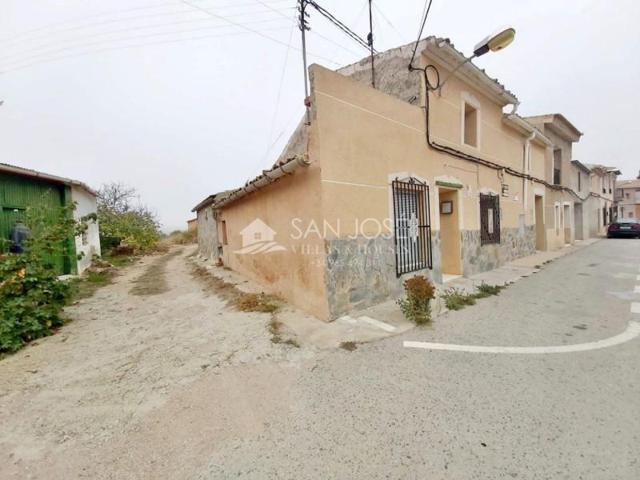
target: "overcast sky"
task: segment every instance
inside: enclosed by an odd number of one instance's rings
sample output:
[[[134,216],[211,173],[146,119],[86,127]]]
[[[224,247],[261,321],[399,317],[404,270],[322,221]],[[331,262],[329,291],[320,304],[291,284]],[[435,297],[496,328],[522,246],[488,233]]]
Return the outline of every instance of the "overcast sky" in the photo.
[[[184,228],[192,207],[208,194],[239,185],[272,163],[303,113],[303,88],[299,30],[292,28],[295,0],[188,0],[192,4],[212,12],[212,16],[176,0],[0,0],[0,120],[0,161],[81,180],[97,188],[103,182],[122,181],[138,189],[144,203],[156,210],[166,230]],[[561,112],[585,134],[574,150],[574,158],[586,163],[601,163],[620,167],[624,178],[634,178],[640,168],[636,144],[640,134],[638,88],[640,84],[640,2],[629,0],[590,1],[435,0],[424,34],[447,36],[467,55],[477,41],[501,25],[513,25],[517,31],[516,40],[507,50],[482,57],[476,63],[520,97],[522,115]],[[379,51],[415,40],[425,0],[374,0],[375,44]],[[355,61],[367,53],[311,9],[310,61],[332,68]],[[368,31],[367,0],[317,0],[322,5],[364,37]]]

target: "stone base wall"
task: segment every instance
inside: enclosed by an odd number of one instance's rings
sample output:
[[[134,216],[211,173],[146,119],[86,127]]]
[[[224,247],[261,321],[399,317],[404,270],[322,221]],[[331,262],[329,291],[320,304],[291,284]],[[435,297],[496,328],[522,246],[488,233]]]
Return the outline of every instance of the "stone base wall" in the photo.
[[[501,244],[480,245],[480,230],[462,230],[462,255],[463,275],[468,276],[494,269],[518,258],[534,254],[536,250],[535,226],[525,226],[521,228],[501,229]]]
[[[410,272],[398,278],[396,274],[395,246],[393,237],[380,236],[373,238],[343,238],[331,240],[326,243],[327,252],[325,281],[326,283],[330,318],[334,319],[349,312],[366,308],[391,299],[399,298],[403,293],[403,283],[406,278],[419,274],[423,275],[437,283],[442,283],[440,233],[435,231],[432,235],[432,251],[433,269]],[[494,269],[515,259],[535,253],[535,228],[531,226],[521,228],[501,229],[501,244],[480,245],[480,232],[467,230],[462,232],[462,253],[463,275],[468,276]]]
[[[409,273],[397,278],[396,273],[395,246],[393,237],[379,236],[372,238],[359,237],[354,239],[348,238],[341,238],[327,241],[327,262],[325,279],[327,290],[330,318],[334,319],[351,311],[362,309],[392,299],[400,297],[403,292],[402,282],[408,277],[419,274],[432,278],[432,273],[429,269]]]
[[[201,257],[205,258],[214,262],[218,260],[218,246],[217,223],[214,217],[212,209],[209,207],[197,211],[198,241],[198,251]]]

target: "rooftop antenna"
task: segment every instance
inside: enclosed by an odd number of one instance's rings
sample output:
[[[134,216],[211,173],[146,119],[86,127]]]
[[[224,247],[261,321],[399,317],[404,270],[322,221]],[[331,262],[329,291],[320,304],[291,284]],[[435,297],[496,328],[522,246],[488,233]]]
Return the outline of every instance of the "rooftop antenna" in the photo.
[[[371,84],[375,89],[375,77],[374,58],[373,35],[372,10],[372,0],[369,0],[369,21],[370,31],[367,37],[367,42],[370,48],[371,68]]]

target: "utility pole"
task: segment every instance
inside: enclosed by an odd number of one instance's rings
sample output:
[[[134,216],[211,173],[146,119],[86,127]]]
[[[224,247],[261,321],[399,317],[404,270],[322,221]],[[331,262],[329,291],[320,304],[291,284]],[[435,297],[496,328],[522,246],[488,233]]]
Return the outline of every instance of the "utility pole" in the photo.
[[[371,68],[371,84],[375,89],[375,79],[374,56],[373,35],[372,12],[372,0],[369,0],[369,17],[370,31],[367,37],[367,42],[370,48]]]
[[[306,51],[306,31],[310,29],[307,22],[308,15],[305,10],[307,5],[307,0],[299,0],[298,8],[299,14],[299,28],[301,31],[303,64],[304,72],[304,86],[305,96],[304,101],[306,109],[306,123],[311,124],[308,78],[307,56]]]

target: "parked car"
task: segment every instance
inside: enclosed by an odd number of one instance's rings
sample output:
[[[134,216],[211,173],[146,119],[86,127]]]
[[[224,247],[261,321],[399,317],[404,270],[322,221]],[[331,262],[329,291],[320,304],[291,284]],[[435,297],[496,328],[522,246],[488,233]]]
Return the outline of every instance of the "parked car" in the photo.
[[[640,238],[640,221],[636,219],[630,218],[623,218],[625,219],[620,219],[615,222],[610,224],[607,231],[607,237],[610,238],[624,238],[622,237],[631,238]]]

